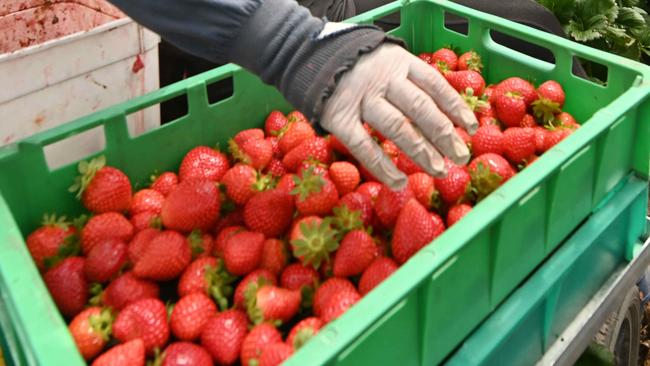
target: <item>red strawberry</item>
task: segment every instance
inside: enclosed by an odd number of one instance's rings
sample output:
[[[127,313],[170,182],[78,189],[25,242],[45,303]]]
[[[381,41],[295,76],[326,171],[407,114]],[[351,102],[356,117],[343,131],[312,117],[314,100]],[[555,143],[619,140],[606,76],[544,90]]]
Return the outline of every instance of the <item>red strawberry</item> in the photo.
[[[565,95],[564,91],[561,85],[557,82],[553,80],[550,80],[543,83],[539,86],[537,90],[540,97],[546,98],[558,104],[561,109],[564,105]]]
[[[441,69],[445,69],[451,71],[457,70],[458,66],[458,57],[454,51],[450,49],[446,48],[442,48],[431,54],[431,64],[437,64]]]
[[[342,315],[357,302],[362,298],[356,290],[346,290],[335,292],[322,308],[321,320],[326,324],[336,319]]]
[[[164,281],[173,279],[179,276],[189,264],[191,260],[191,251],[186,239],[182,235],[174,231],[168,230],[160,233],[150,241],[150,243],[144,250],[141,257],[134,265],[133,272],[137,277],[151,279],[157,281]]]
[[[258,182],[258,174],[252,166],[243,164],[237,164],[226,172],[221,182],[224,185],[227,196],[238,205],[244,205],[258,190],[255,183]],[[263,186],[259,186],[260,190],[264,188]]]
[[[116,345],[93,361],[92,366],[145,366],[145,349],[143,340],[139,339],[135,339],[125,343]]]
[[[381,143],[382,150],[383,150],[386,155],[392,159],[398,157],[398,156],[400,152],[399,148],[393,142],[389,140],[385,140],[385,141]]]
[[[562,128],[547,132],[546,137],[544,143],[544,151],[547,151],[567,137],[573,132],[571,129]]]
[[[229,149],[233,157],[238,161],[259,170],[264,169],[270,162],[273,156],[273,147],[271,142],[263,138],[263,132],[261,139],[254,138],[250,138],[239,144],[236,139],[229,142]]]
[[[269,141],[272,147],[273,155],[272,154],[273,158],[272,161],[275,160],[281,160],[283,156],[283,155],[282,151],[279,146],[279,138],[274,136],[270,136],[272,137],[267,137],[266,140]]]
[[[154,178],[150,188],[159,192],[166,196],[175,188],[178,183],[178,177],[175,173],[171,172],[164,172],[159,176]]]
[[[427,210],[416,199],[410,199],[400,212],[394,229],[392,241],[392,252],[394,257],[398,263],[403,264],[412,256],[422,248],[431,242],[444,231],[444,225],[435,221]]]
[[[452,204],[462,200],[470,188],[471,178],[465,169],[449,161],[446,161],[448,172],[447,176],[444,178],[434,178],[435,186],[439,193],[442,200],[448,204]]]
[[[479,72],[468,70],[464,70],[462,71],[457,71],[449,73],[446,76],[447,80],[451,86],[455,89],[460,93],[466,93],[468,89],[472,89],[472,95],[477,96],[477,97],[482,95],[485,87],[485,81]]]
[[[398,269],[398,265],[393,259],[386,257],[379,257],[374,260],[363,273],[359,281],[359,291],[362,296],[364,296],[377,286]]]
[[[280,342],[279,343],[269,344],[264,350],[259,359],[258,366],[279,366],[293,354],[293,349],[288,345],[284,343]]]
[[[481,127],[491,125],[500,126],[499,122],[493,117],[481,117],[479,120],[479,126]]]
[[[217,306],[205,294],[197,292],[184,296],[177,302],[172,311],[170,321],[170,327],[173,335],[180,340],[189,341],[193,341],[199,338],[205,325],[217,312]]]
[[[465,204],[459,204],[450,208],[447,214],[447,226],[450,227],[464,217],[468,213],[472,210],[472,206]]]
[[[332,297],[335,294],[342,291],[356,291],[355,287],[348,279],[334,277],[327,280],[319,286],[315,293],[313,301],[313,306],[314,314],[320,317],[324,308]]]
[[[330,147],[332,148],[333,152],[334,151],[345,156],[349,156],[351,155],[349,151],[345,145],[337,138],[333,135],[328,135]]]
[[[181,182],[187,180],[195,178],[215,182],[219,182],[230,166],[227,156],[221,152],[206,146],[198,146],[189,151],[182,160],[179,170],[179,177]]]
[[[129,211],[131,215],[134,215],[142,212],[149,211],[160,213],[165,197],[162,193],[152,189],[143,189],[137,192],[136,192],[131,201],[131,206]]]
[[[294,110],[287,115],[287,119],[292,123],[298,122],[305,123],[309,123],[309,121],[300,111],[296,110]]]
[[[160,233],[160,230],[152,228],[145,228],[137,233],[132,239],[129,244],[128,249],[128,258],[131,263],[136,263],[140,259],[146,248],[152,239]]]
[[[178,292],[179,296],[186,296],[193,293],[200,293],[212,296],[221,310],[228,309],[228,299],[232,294],[233,290],[231,284],[237,279],[226,271],[222,260],[211,257],[200,258],[191,263],[182,274],[178,284]]]
[[[400,191],[393,191],[387,186],[382,186],[381,190],[378,195],[374,206],[376,215],[383,226],[389,228],[393,227],[397,219],[399,212],[409,199],[414,197],[412,190],[408,186]]]
[[[374,215],[373,204],[371,198],[363,194],[356,192],[350,192],[341,198],[336,206],[333,210],[337,218],[345,220],[349,223],[342,225],[336,225],[348,228],[353,227],[358,227],[356,221],[360,220],[363,225],[368,226],[372,225],[375,219]],[[347,206],[347,213],[342,207]],[[358,218],[357,216],[354,212],[358,212]]]
[[[287,129],[284,133],[280,138],[279,143],[280,148],[285,155],[294,148],[299,145],[303,142],[308,140],[316,136],[316,134],[312,126],[308,122],[298,122],[290,123]]]
[[[361,274],[370,264],[376,256],[377,252],[377,248],[373,239],[367,232],[360,230],[354,230],[345,235],[339,246],[339,248],[334,259],[333,268],[333,272],[336,277],[349,277]]]
[[[531,128],[526,128],[514,127],[506,130],[503,134],[503,140],[504,156],[514,164],[520,164],[527,158],[534,154],[536,150],[535,141],[535,131]]]
[[[301,302],[301,293],[297,290],[290,290],[271,285],[259,285],[252,283],[245,291],[245,298],[248,315],[251,320],[254,324],[259,324],[263,322],[285,323],[292,319],[299,311]]]
[[[141,279],[134,276],[132,272],[127,272],[112,281],[104,291],[102,300],[105,305],[119,311],[130,304],[143,299],[154,299],[159,297],[159,289],[156,283]]]
[[[458,60],[458,70],[471,70],[481,72],[483,66],[480,55],[473,51],[468,51],[460,56]]]
[[[105,166],[106,161],[104,155],[88,162],[84,161],[79,163],[78,169],[81,176],[77,177],[74,184],[70,188],[71,193],[77,191],[77,198],[81,199],[84,206],[90,211],[94,213],[117,212],[123,212],[129,209],[131,202],[132,189],[131,184],[127,176],[121,170],[111,167]]]
[[[534,117],[532,115],[528,114],[526,114],[520,123],[520,126],[518,127],[526,127],[533,128],[538,126],[536,121]]]
[[[74,317],[68,328],[82,357],[86,360],[90,360],[99,354],[109,341],[110,337],[111,326],[113,321],[112,315],[108,309],[103,309],[99,307],[91,307],[84,310]]]
[[[360,175],[358,169],[352,164],[348,162],[343,161],[339,162],[334,162],[329,168],[329,175],[332,181],[335,185],[340,195],[344,195],[355,190],[360,182]]]
[[[282,287],[291,290],[302,290],[305,286],[314,290],[320,279],[318,272],[312,267],[303,266],[299,263],[293,263],[285,268],[280,278],[280,283]]]
[[[405,174],[409,175],[423,171],[409,156],[404,153],[400,151],[397,156],[397,160],[396,164],[397,168],[404,172]]]
[[[200,229],[206,231],[212,228],[218,218],[220,207],[220,203],[219,190],[214,182],[203,179],[189,179],[181,181],[177,188],[168,195],[163,205],[161,216],[163,224],[167,228],[185,232],[189,232],[195,229]]]
[[[276,343],[282,342],[282,337],[280,333],[273,325],[267,323],[263,323],[254,327],[246,337],[242,343],[240,359],[243,366],[255,365],[259,365],[259,359],[262,353],[268,345]]]
[[[236,144],[241,145],[250,140],[262,140],[265,138],[263,129],[258,128],[254,128],[250,129],[246,129],[239,132],[233,137],[233,140]]]
[[[211,234],[203,233],[199,230],[195,230],[190,233],[187,239],[192,253],[192,258],[206,257],[212,255],[214,242]]]
[[[546,128],[539,126],[532,129],[534,130],[535,138],[535,149],[536,153],[541,154],[546,151],[545,150],[545,143],[546,137],[549,132]]]
[[[429,64],[433,63],[432,62],[432,58],[431,55],[433,54],[429,53],[420,53],[418,56],[420,59]]]
[[[195,344],[187,342],[176,342],[167,346],[164,352],[162,366],[212,366],[213,364],[209,353],[201,347]]]
[[[287,264],[289,260],[289,254],[284,241],[277,239],[265,239],[263,247],[262,258],[260,266],[261,269],[266,269],[275,275],[280,274]]]
[[[298,177],[294,174],[289,173],[284,175],[283,175],[278,182],[276,189],[284,191],[288,193],[290,193],[295,187],[295,177]]]
[[[469,146],[471,143],[472,136],[469,135],[469,134],[464,128],[460,127],[455,127],[456,134]]]
[[[230,226],[244,226],[244,209],[240,207],[239,208],[235,208],[235,210],[228,213],[219,220],[218,220],[217,224],[214,228],[213,233],[217,234],[223,229]]]
[[[134,229],[132,224],[121,214],[113,212],[108,212],[91,217],[81,232],[81,240],[83,253],[88,254],[93,247],[99,243],[108,239],[117,239],[124,242],[129,242],[134,234]]]
[[[472,153],[477,156],[487,153],[501,154],[503,151],[503,134],[498,126],[492,125],[480,126],[472,138]]]
[[[136,233],[149,228],[156,228],[161,226],[160,218],[159,213],[152,211],[145,211],[134,215],[131,217],[130,222],[133,226]]]
[[[232,236],[238,232],[246,230],[243,226],[229,226],[222,229],[218,234],[215,241],[213,248],[213,255],[219,257],[223,257],[223,251],[228,240]]]
[[[247,231],[242,231],[229,238],[224,249],[224,262],[228,271],[237,276],[242,276],[247,274],[258,268],[261,262],[264,239],[264,235],[260,233]]]
[[[72,317],[82,311],[88,299],[88,284],[85,278],[83,269],[85,260],[80,257],[71,257],[64,260],[45,273],[43,277],[45,283],[55,303],[63,315],[67,317]]]
[[[267,136],[278,136],[285,127],[289,122],[285,115],[281,112],[276,110],[270,113],[267,117],[265,123],[265,131]]]
[[[509,127],[518,127],[526,114],[526,109],[527,109],[525,100],[523,96],[517,92],[505,92],[495,97],[495,102],[496,114],[499,120]]]
[[[269,174],[274,177],[280,177],[286,174],[288,172],[287,171],[284,165],[281,160],[277,158],[273,158],[270,162],[266,169],[266,173]]]
[[[576,129],[580,127],[580,126],[572,115],[566,112],[561,112],[556,115],[556,119],[559,123],[560,126],[572,129]]]
[[[125,243],[117,239],[111,238],[97,244],[89,252],[84,264],[84,272],[88,281],[102,283],[106,282],[115,276],[125,264],[128,257],[127,253],[128,249]]]
[[[118,315],[113,324],[113,334],[115,338],[122,342],[126,342],[137,339],[143,339],[146,354],[152,355],[155,348],[162,348],[167,342],[169,338],[169,329],[167,321],[167,311],[163,302],[157,299],[144,299],[132,303],[126,306]]]
[[[409,187],[413,192],[416,199],[427,208],[434,208],[439,204],[438,199],[439,201],[438,193],[435,187],[434,179],[426,173],[416,173],[408,176],[409,184],[408,182]]]
[[[287,337],[286,344],[296,350],[300,349],[305,343],[320,331],[324,324],[320,318],[314,317],[309,317],[304,319],[299,322],[292,328]]]
[[[276,237],[282,234],[290,225],[293,215],[294,205],[293,198],[287,191],[280,189],[273,189],[258,193],[247,202],[244,211],[244,219],[247,226],[252,230],[260,232],[269,237]]]
[[[494,103],[496,98],[508,92],[517,93],[522,96],[525,103],[526,107],[530,106],[538,97],[537,92],[533,85],[529,82],[521,78],[517,77],[512,77],[504,80],[497,85],[493,93],[493,97],[489,99],[491,103]]]
[[[320,175],[315,175],[311,169],[302,174],[302,178],[296,178],[296,186],[291,193],[295,195],[295,204],[297,209],[300,214],[305,216],[312,215],[325,215],[329,214],[338,201],[338,193],[336,187],[333,182],[329,179]]]
[[[268,270],[264,269],[258,269],[253,271],[247,275],[240,281],[235,290],[234,299],[234,303],[235,307],[241,309],[246,310],[245,297],[245,293],[248,288],[250,284],[258,284],[262,280],[265,284],[277,285],[276,276]]]
[[[370,198],[374,204],[379,194],[382,189],[382,185],[380,183],[376,182],[365,182],[360,185],[356,190],[356,192],[363,194],[369,198]]]
[[[302,162],[306,160],[314,160],[328,165],[332,159],[332,153],[327,140],[321,137],[313,137],[302,142],[287,153],[282,160],[285,167],[290,171],[296,171]]]
[[[486,103],[483,99],[485,99],[482,97],[476,104],[475,115],[479,120],[483,118],[495,118],[496,114],[494,109],[490,103]]]
[[[76,231],[74,227],[69,224],[64,217],[56,218],[56,215],[45,215],[41,227],[34,231],[28,236],[26,241],[27,247],[31,255],[39,270],[43,271],[45,268],[45,260],[58,254],[59,250],[66,242],[66,240],[71,241],[74,237]]]
[[[495,190],[513,176],[515,172],[506,159],[499,155],[491,153],[487,153],[479,156],[470,163],[468,170],[472,178],[472,187],[476,190],[477,198],[479,201]]]
[[[201,336],[201,344],[210,354],[214,362],[221,365],[231,365],[237,362],[241,351],[242,345],[248,333],[248,321],[245,313],[239,310],[227,310],[218,314],[210,320],[205,326]]]
[[[298,168],[297,173],[298,176],[303,176],[304,173],[309,170],[312,169],[313,174],[322,176],[326,178],[330,179],[329,170],[328,165],[322,163],[316,160],[310,160],[306,160],[301,163]]]
[[[311,265],[317,270],[321,264],[330,260],[330,253],[334,251],[338,248],[337,233],[327,221],[323,221],[320,217],[314,216],[307,216],[297,221],[292,228],[290,236],[292,250],[294,257],[298,258],[305,265]]]

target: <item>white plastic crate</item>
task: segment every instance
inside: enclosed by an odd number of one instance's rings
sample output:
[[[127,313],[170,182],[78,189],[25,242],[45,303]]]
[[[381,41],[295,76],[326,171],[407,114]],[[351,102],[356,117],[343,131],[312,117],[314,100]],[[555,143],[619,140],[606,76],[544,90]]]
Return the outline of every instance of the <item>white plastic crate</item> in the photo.
[[[101,109],[155,90],[159,87],[158,64],[158,36],[138,25],[107,2],[100,0],[1,0],[0,5],[0,78],[3,86],[0,90],[0,146],[5,145]],[[71,142],[53,145],[46,149],[48,164],[57,166],[89,154],[104,147],[103,132],[98,128]],[[158,125],[160,120],[158,107],[142,111],[129,117],[129,127],[132,134],[139,134]]]

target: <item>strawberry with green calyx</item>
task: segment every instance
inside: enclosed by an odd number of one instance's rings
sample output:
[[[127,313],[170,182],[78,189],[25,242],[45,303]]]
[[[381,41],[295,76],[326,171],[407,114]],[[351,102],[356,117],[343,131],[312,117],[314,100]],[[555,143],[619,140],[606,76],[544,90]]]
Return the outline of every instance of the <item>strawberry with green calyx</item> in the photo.
[[[303,161],[308,160],[317,161],[324,164],[328,164],[332,161],[333,155],[329,143],[325,138],[317,136],[303,141],[292,149],[283,157],[282,161],[287,170],[294,172],[296,172]]]
[[[527,114],[527,107],[524,98],[521,93],[514,91],[508,91],[495,97],[495,111],[498,119],[509,127],[516,127],[520,126],[521,122]]]
[[[431,54],[431,60],[429,63],[436,65],[440,68],[446,69],[450,71],[454,71],[458,69],[458,57],[455,52],[451,49],[447,48],[442,48]]]
[[[221,310],[228,309],[228,298],[232,295],[233,291],[232,284],[238,279],[227,271],[222,260],[212,257],[198,258],[188,266],[181,276],[178,285],[178,292],[179,296],[185,296],[192,293],[199,292],[210,296],[214,299]]]
[[[331,180],[321,175],[314,174],[313,167],[302,173],[302,177],[295,177],[294,180],[296,186],[291,192],[295,197],[295,204],[297,209],[300,214],[305,216],[312,215],[325,215],[329,214],[338,201],[338,193],[334,184]]]
[[[116,345],[104,353],[94,360],[91,366],[145,366],[145,347],[142,339],[134,339],[134,340],[121,344]]]
[[[305,115],[299,111],[297,110],[293,110],[295,111],[292,111],[287,114],[287,118],[290,123],[295,123],[299,122],[304,123],[309,123],[309,121]]]
[[[260,281],[264,281],[265,284],[275,285],[277,284],[276,277],[273,273],[266,269],[257,269],[250,273],[241,280],[237,286],[235,290],[234,297],[234,306],[239,309],[246,310],[245,297],[245,292],[250,284],[254,284]]]
[[[200,179],[207,180],[211,182],[217,182],[221,180],[223,176],[229,168],[230,164],[226,155],[218,150],[205,146],[198,146],[189,151],[184,157],[181,163],[178,176],[181,182],[191,179]]]
[[[450,208],[447,214],[447,226],[450,227],[460,220],[468,213],[473,209],[471,205],[462,203],[464,204],[459,204],[454,206]]]
[[[377,255],[377,247],[372,237],[366,232],[362,230],[355,230],[346,234],[343,238],[335,255],[333,265],[333,274],[337,277],[350,277],[360,275],[367,268]]]
[[[329,166],[315,159],[309,158],[309,159],[302,161],[299,166],[297,170],[296,175],[301,177],[308,170],[312,169],[312,173],[315,175],[320,175],[326,178],[331,179],[329,173]]]
[[[445,76],[450,85],[460,93],[469,94],[469,90],[472,90],[472,95],[478,97],[482,96],[485,88],[485,81],[481,74],[475,71],[469,70],[464,70],[462,71],[456,71],[447,73]]]
[[[338,230],[344,233],[348,232],[352,230],[373,225],[375,220],[372,198],[356,191],[344,195],[333,209],[334,216],[332,224]],[[355,213],[358,212],[358,218]],[[357,220],[361,220],[360,224]]]
[[[245,301],[248,317],[256,325],[265,322],[269,322],[277,326],[285,323],[289,321],[297,314],[300,309],[301,299],[301,292],[298,290],[291,290],[267,284],[263,279],[252,283],[245,289]]]
[[[487,110],[491,108],[486,96],[477,96],[472,88],[468,88],[460,92],[462,97],[466,104],[477,116],[477,119],[483,115],[479,115],[479,111]]]
[[[448,160],[445,161],[448,171],[447,176],[443,178],[434,178],[435,187],[442,201],[447,204],[454,204],[465,199],[467,195],[471,190],[471,177],[463,167],[459,166]]]
[[[207,233],[202,233],[202,231],[198,229],[194,229],[188,237],[188,243],[189,243],[192,255],[192,259],[200,258],[209,256],[212,252],[214,243],[213,239],[211,235]]]
[[[318,333],[323,326],[324,325],[321,319],[316,317],[309,317],[302,320],[293,327],[289,333],[287,337],[286,343],[290,346],[295,350],[299,349],[305,344],[314,336]]]
[[[393,234],[392,241],[392,253],[396,261],[401,264],[405,262],[422,248],[431,242],[444,231],[445,227],[441,220],[434,219],[433,214],[428,212],[417,200],[411,198],[399,213]]]
[[[572,115],[567,112],[562,112],[557,114],[554,122],[559,126],[570,129],[574,130],[579,128],[580,126]]]
[[[159,214],[153,211],[146,211],[133,215],[129,220],[133,226],[136,233],[137,233],[148,228],[153,228],[158,229],[162,228],[162,221]]]
[[[545,138],[543,151],[547,151],[559,143],[571,134],[573,130],[569,128],[551,128]]]
[[[504,94],[509,92],[519,94],[522,98],[527,109],[538,98],[538,94],[533,84],[528,81],[518,77],[511,77],[502,81],[496,85],[489,100],[491,103],[495,103],[497,98],[501,97]]]
[[[378,257],[373,261],[363,273],[359,281],[359,291],[362,296],[364,296],[386,279],[399,268],[398,264],[393,259],[386,257]]]
[[[255,170],[252,166],[243,164],[237,164],[228,170],[224,176],[221,182],[228,197],[238,205],[245,205],[247,201],[257,193],[257,192],[265,190],[271,183],[271,177],[261,174]]]
[[[110,338],[112,324],[114,319],[113,315],[109,309],[94,306],[86,309],[74,317],[68,327],[78,349],[84,359],[89,360],[98,355],[106,345]]]
[[[122,342],[126,342],[137,339],[142,339],[144,343],[146,353],[150,355],[154,355],[154,348],[160,349],[166,344],[169,338],[169,331],[167,310],[164,303],[158,299],[145,299],[134,302],[128,305],[118,314],[112,327],[113,334],[115,338]]]
[[[173,172],[165,172],[157,176],[153,174],[150,178],[151,182],[150,188],[159,192],[166,196],[177,186],[179,180],[177,175]]]
[[[299,263],[293,263],[285,268],[280,278],[280,283],[282,287],[291,290],[299,290],[301,293],[303,309],[311,309],[314,293],[316,288],[320,282],[320,274],[312,267],[303,265]]]
[[[337,249],[339,244],[337,239],[338,235],[337,231],[333,229],[329,220],[324,220],[316,216],[308,216],[297,221],[292,230],[290,236],[293,255],[301,261],[306,266],[311,266],[318,270],[322,263],[330,261],[330,254]]]
[[[477,72],[481,72],[483,66],[481,58],[479,54],[474,51],[468,51],[460,56],[458,59],[458,70],[472,70]]]
[[[267,237],[278,237],[290,226],[294,211],[294,197],[291,196],[287,190],[276,188],[257,193],[246,204],[244,208],[244,219],[246,226],[252,230],[262,233]]]
[[[506,159],[499,155],[491,153],[487,153],[477,157],[468,165],[468,170],[471,176],[473,192],[476,194],[477,201],[480,201],[516,174],[511,166]]]
[[[193,341],[199,338],[205,325],[217,312],[217,307],[211,299],[202,293],[197,292],[185,296],[180,299],[173,308],[170,319],[170,328],[173,335],[180,340],[189,341]]]
[[[259,170],[264,169],[270,162],[273,156],[273,147],[270,141],[263,138],[263,132],[261,139],[255,138],[249,138],[239,144],[236,139],[229,140],[229,150],[231,154],[235,159],[235,160]]]
[[[219,313],[207,322],[201,336],[201,344],[210,354],[214,362],[219,365],[231,365],[236,363],[240,355],[243,342],[248,333],[248,320],[246,314],[239,310],[230,309]]]
[[[74,183],[69,189],[70,192],[77,192],[77,197],[89,211],[96,213],[115,212],[124,212],[128,210],[131,204],[132,187],[128,177],[121,171],[112,167],[106,166],[106,160],[103,155],[90,161],[81,161],[78,166],[78,171],[81,175],[76,178]]]
[[[364,223],[361,219],[362,212],[356,209],[354,210],[350,209],[348,204],[346,203],[333,208],[333,216],[330,217],[332,227],[337,231],[340,237],[341,237],[351,231],[364,228]],[[353,191],[349,194],[355,194]]]
[[[57,218],[55,214],[49,215],[45,214],[41,226],[27,237],[26,244],[31,255],[38,268],[42,271],[46,269],[45,262],[47,259],[59,255],[62,247],[71,245],[73,241],[76,241],[78,247],[78,239],[75,234],[78,230],[63,216]],[[50,259],[50,269],[54,263]]]
[[[263,323],[253,327],[244,340],[241,349],[240,359],[243,366],[255,366],[259,364],[258,360],[261,356],[266,347],[272,344],[282,342],[282,336],[278,330],[272,325],[267,323]]]
[[[308,122],[300,121],[291,122],[287,125],[287,129],[280,136],[279,142],[279,146],[282,151],[282,153],[286,154],[290,152],[291,150],[305,141],[315,137],[316,135],[315,131],[312,126]]]
[[[265,132],[267,136],[279,136],[284,128],[287,126],[289,122],[286,116],[280,111],[274,110],[267,117],[265,121]]]
[[[561,85],[553,80],[549,80],[540,85],[537,90],[539,97],[537,100],[532,103],[534,115],[541,119],[545,123],[550,123],[553,121],[556,114],[560,113],[565,101],[565,94]]]
[[[408,176],[408,184],[414,195],[417,200],[428,209],[437,209],[440,207],[441,203],[439,194],[435,187],[434,178],[425,173],[415,173]]]

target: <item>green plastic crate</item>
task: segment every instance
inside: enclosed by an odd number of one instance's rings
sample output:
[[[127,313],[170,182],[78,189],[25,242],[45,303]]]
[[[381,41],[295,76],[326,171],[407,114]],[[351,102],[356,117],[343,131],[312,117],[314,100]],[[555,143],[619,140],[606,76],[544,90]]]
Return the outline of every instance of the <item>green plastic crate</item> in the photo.
[[[364,24],[401,10],[402,25],[392,33],[405,39],[414,53],[453,44],[463,50],[474,49],[482,55],[492,83],[513,74],[541,81],[551,78],[559,80],[568,91],[566,108],[586,125],[481,203],[463,220],[414,257],[395,274],[337,321],[331,324],[288,362],[294,365],[338,364],[394,364],[413,365],[438,363],[512,291],[595,207],[597,202],[631,171],[646,178],[650,167],[650,112],[648,103],[650,72],[647,67],[448,2],[426,0],[390,4],[350,20]],[[76,173],[75,164],[53,169],[47,165],[42,148],[93,128],[103,128],[106,142],[105,154],[110,164],[122,168],[135,184],[145,182],[151,171],[177,168],[185,152],[198,144],[223,144],[239,130],[262,125],[265,115],[272,109],[290,110],[288,103],[272,88],[235,66],[228,65],[59,127],[0,150],[0,308],[6,316],[0,316],[3,346],[12,353],[8,356],[15,364],[74,365],[82,364],[69,334],[26,250],[23,237],[38,225],[41,213],[54,211],[71,215],[81,212],[81,207],[66,191]],[[186,94],[190,113],[174,122],[137,137],[129,136],[125,115]],[[551,49],[557,64],[544,63],[496,44],[489,35],[492,29]],[[600,86],[570,74],[574,54],[609,67],[608,86]],[[205,85],[233,77],[234,96],[210,105]],[[443,27],[446,12],[469,18],[469,35],[461,35]]]
[[[507,299],[463,344],[457,352],[445,364],[449,366],[500,365],[535,365],[544,354],[614,271],[627,264],[627,254],[638,245],[646,225],[645,217],[648,199],[648,182],[631,177],[619,191],[574,234],[566,242],[527,282]]]

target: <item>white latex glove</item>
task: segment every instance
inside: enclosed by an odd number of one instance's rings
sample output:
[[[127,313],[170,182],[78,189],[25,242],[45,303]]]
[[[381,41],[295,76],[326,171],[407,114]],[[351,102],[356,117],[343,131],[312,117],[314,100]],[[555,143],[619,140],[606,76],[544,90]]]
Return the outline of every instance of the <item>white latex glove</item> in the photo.
[[[333,94],[326,103],[320,122],[322,127],[332,133],[349,149],[350,153],[378,179],[394,189],[402,189],[407,183],[408,179],[393,163],[363,127],[362,120],[391,140],[417,164],[432,176],[443,177],[447,174],[443,155],[460,165],[467,163],[470,156],[467,146],[455,132],[454,124],[463,127],[472,135],[479,126],[473,113],[454,89],[450,86],[439,72],[398,45],[384,44],[372,52],[361,57],[355,66],[342,77]]]

